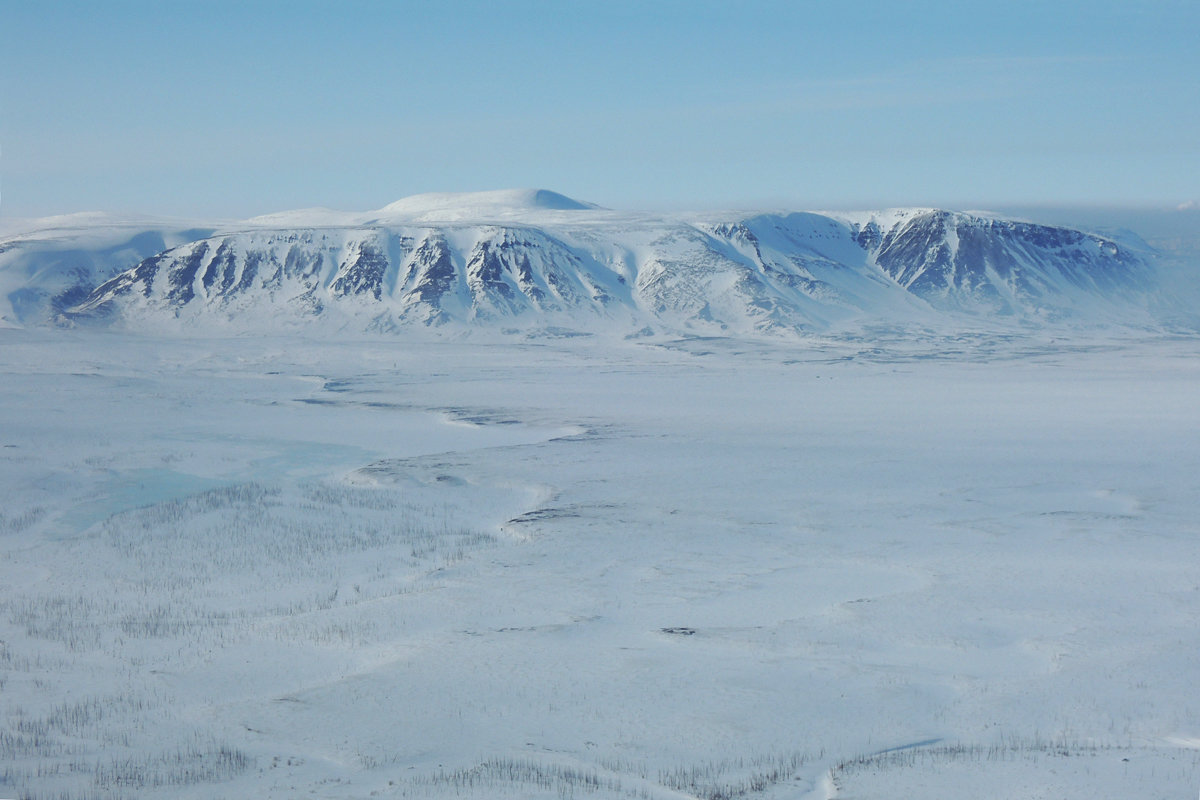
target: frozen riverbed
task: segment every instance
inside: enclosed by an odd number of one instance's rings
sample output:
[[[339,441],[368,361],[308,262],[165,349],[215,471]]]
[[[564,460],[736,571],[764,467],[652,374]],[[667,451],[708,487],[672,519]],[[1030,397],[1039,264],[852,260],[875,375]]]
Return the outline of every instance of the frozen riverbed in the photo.
[[[1200,594],[1200,344],[1191,339],[1042,340],[1018,337],[837,339],[785,345],[709,340],[541,343],[140,339],[112,334],[2,331],[0,341],[0,586],[0,796],[309,796],[888,797],[1131,796],[1193,797],[1200,786],[1200,709],[1195,702]]]

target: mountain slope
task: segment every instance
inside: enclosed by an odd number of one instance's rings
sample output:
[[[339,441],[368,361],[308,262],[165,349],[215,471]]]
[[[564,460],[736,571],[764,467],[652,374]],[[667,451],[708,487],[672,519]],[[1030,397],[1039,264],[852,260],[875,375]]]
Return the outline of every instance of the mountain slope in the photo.
[[[214,228],[165,220],[141,219],[98,214],[75,214],[30,221],[0,239],[0,325],[44,324],[58,314],[85,299],[98,284],[152,256],[183,243],[211,235]]]
[[[898,221],[885,232],[872,221],[859,230],[860,241],[872,250],[874,263],[904,288],[941,309],[984,310],[1003,315],[1028,314],[1055,316],[1065,313],[1083,297],[1132,300],[1153,287],[1150,272],[1143,261],[1110,240],[1072,230],[1020,222],[983,218],[943,211],[927,211]]]
[[[550,325],[589,330],[615,326],[709,333],[754,333],[825,328],[852,320],[927,322],[951,315],[1032,322],[1128,318],[1140,322],[1157,286],[1148,260],[1108,239],[1072,230],[938,210],[908,210],[852,215],[803,213],[711,216],[698,218],[633,215],[601,209],[542,189],[509,192],[416,196],[363,215],[319,210],[273,215],[159,252],[100,285],[61,315],[67,321],[119,317],[131,324],[179,319],[246,329],[283,323],[308,324],[317,319],[351,329],[388,329],[400,326],[491,325],[522,329]]]

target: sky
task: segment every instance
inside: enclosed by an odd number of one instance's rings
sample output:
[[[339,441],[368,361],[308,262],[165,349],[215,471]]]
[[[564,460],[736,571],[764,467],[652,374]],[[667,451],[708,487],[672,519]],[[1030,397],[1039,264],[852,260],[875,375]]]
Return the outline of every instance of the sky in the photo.
[[[72,2],[0,0],[0,219],[93,210],[230,219],[311,206],[366,211],[419,192],[539,187],[620,209],[859,208],[905,205],[986,208],[1008,205],[1175,206],[1200,201],[1200,4],[1193,0],[925,2],[622,2],[454,2],[245,2]]]

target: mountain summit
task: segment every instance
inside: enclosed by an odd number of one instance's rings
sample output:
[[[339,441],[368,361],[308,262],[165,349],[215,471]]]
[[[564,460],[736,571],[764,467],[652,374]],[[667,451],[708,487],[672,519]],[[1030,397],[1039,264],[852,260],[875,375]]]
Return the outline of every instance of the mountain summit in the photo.
[[[543,189],[511,189],[505,190],[463,193],[428,193],[409,196],[388,205],[380,210],[381,215],[427,215],[437,213],[447,213],[464,217],[495,211],[512,212],[525,212],[538,210],[569,211],[596,209],[595,205],[578,201],[561,194]]]

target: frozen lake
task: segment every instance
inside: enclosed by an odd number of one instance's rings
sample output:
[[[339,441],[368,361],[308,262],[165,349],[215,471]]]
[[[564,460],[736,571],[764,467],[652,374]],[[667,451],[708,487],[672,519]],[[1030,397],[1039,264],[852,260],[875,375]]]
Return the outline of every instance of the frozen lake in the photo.
[[[563,342],[144,338],[108,333],[0,330],[0,797],[410,797],[801,798],[1194,797],[1200,786],[1200,522],[1200,340],[1159,337],[1057,340],[1014,335],[842,337],[789,345],[712,340]]]

